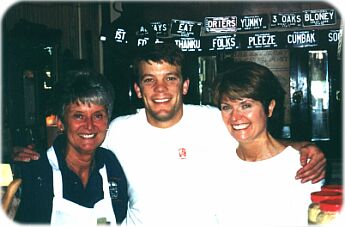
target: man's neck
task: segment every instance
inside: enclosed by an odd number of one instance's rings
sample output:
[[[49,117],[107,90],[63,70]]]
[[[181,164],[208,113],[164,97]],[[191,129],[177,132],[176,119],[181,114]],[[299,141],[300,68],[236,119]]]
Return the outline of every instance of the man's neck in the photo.
[[[165,129],[165,128],[169,128],[177,124],[182,119],[183,115],[183,108],[181,108],[181,111],[177,112],[174,116],[168,119],[158,119],[153,117],[149,114],[148,114],[146,110],[146,118],[149,124],[151,124],[153,127]]]

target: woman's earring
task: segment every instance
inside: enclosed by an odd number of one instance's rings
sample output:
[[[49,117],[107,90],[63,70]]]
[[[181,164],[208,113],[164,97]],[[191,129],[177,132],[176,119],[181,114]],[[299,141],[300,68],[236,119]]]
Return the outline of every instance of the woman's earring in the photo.
[[[63,134],[64,133],[64,129],[61,127],[62,128],[58,128],[58,134]]]

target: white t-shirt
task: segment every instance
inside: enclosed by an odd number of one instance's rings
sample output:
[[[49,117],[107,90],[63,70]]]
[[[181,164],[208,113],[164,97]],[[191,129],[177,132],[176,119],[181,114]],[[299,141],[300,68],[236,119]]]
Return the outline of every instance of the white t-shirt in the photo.
[[[183,118],[174,126],[164,129],[154,127],[147,122],[144,108],[140,110],[136,114],[120,117],[111,122],[106,139],[102,145],[115,153],[119,160],[125,172],[129,185],[130,200],[127,220],[127,224],[135,224],[156,225],[160,224],[176,226],[182,226],[211,225],[217,222],[213,203],[216,197],[214,188],[216,183],[214,175],[219,173],[214,172],[218,164],[216,160],[223,156],[224,152],[233,151],[238,143],[231,137],[223,123],[220,112],[217,108],[207,106],[183,105]]]
[[[217,200],[220,201],[218,215],[221,226],[308,226],[308,207],[311,202],[310,197],[311,192],[320,190],[321,183],[313,184],[309,182],[301,184],[299,180],[294,179],[296,172],[300,167],[300,157],[299,152],[291,147],[287,147],[283,152],[269,159],[255,162],[249,162],[241,160],[237,155],[235,151],[228,153],[228,159],[231,159],[231,166],[227,166],[227,162],[219,163],[219,167],[223,168],[224,176],[220,176],[224,183],[219,192],[220,198]]]

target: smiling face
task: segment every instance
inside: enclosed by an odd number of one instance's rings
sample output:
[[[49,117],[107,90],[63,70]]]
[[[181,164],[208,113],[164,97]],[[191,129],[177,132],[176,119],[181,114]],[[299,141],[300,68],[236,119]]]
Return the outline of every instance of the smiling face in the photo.
[[[139,65],[139,84],[135,83],[134,86],[138,98],[142,98],[144,102],[148,122],[155,127],[165,128],[170,127],[178,122],[182,118],[183,110],[183,95],[187,95],[189,84],[189,80],[183,81],[180,66],[172,65],[164,61],[156,63],[158,62],[147,61],[149,62],[142,61]]]
[[[237,141],[242,142],[249,142],[254,141],[267,136],[267,117],[271,116],[275,105],[275,101],[273,100],[270,102],[267,115],[261,102],[248,98],[238,99],[234,100],[227,97],[222,97],[221,102],[221,112],[223,120],[227,128],[230,133]]]
[[[68,152],[72,151],[76,152],[80,154],[90,154],[94,153],[97,147],[99,147],[104,140],[106,135],[106,131],[108,127],[108,117],[107,110],[104,105],[88,104],[79,103],[73,103],[66,106],[64,118],[64,124],[59,119],[58,124],[59,128],[63,127],[67,138],[67,146],[66,151]]]

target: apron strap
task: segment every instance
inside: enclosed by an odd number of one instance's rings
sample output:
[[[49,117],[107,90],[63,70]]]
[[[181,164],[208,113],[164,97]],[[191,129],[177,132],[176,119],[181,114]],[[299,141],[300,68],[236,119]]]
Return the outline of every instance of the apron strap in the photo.
[[[99,171],[102,177],[103,184],[103,188],[104,198],[102,204],[96,204],[95,208],[96,207],[99,209],[101,209],[101,213],[100,217],[103,216],[105,216],[107,221],[111,223],[111,224],[115,224],[116,223],[116,219],[114,211],[110,194],[108,177],[107,172],[105,164]],[[98,206],[96,205],[100,205],[103,207]]]
[[[100,174],[102,177],[103,190],[104,194],[104,199],[110,199],[110,195],[109,186],[108,178],[105,164],[100,170]]]
[[[61,173],[59,169],[59,166],[57,158],[55,151],[53,147],[52,147],[48,149],[47,154],[48,159],[53,171],[53,184],[54,196],[61,198],[63,197],[63,184],[62,177]]]

